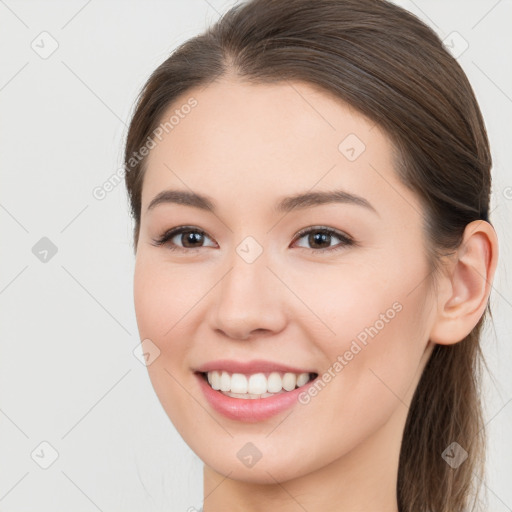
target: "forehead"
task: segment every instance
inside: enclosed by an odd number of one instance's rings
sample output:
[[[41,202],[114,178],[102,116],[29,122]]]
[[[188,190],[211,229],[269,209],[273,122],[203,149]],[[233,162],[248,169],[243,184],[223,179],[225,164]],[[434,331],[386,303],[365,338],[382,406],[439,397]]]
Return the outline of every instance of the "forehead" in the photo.
[[[206,87],[191,89],[175,100],[162,117],[162,134],[148,156],[142,196],[142,208],[144,212],[153,196],[167,188],[189,189],[223,199],[236,199],[248,206],[270,196],[281,196],[314,188],[320,190],[343,188],[377,203],[388,194],[397,196],[396,188],[401,186],[395,174],[392,146],[384,132],[370,120],[342,101],[312,85],[301,82],[284,82],[272,84],[251,84],[228,80],[213,83]],[[394,186],[384,186],[386,180]]]

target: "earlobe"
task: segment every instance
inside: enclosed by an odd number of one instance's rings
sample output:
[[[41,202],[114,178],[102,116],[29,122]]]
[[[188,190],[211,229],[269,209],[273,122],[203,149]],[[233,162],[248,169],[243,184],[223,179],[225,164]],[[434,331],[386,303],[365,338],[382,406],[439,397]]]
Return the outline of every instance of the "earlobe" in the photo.
[[[443,282],[437,297],[437,314],[430,333],[430,340],[434,343],[447,345],[456,343],[462,340],[471,332],[485,312],[498,260],[498,242],[494,228],[487,221],[477,220],[468,224],[465,229],[463,239],[445,274],[441,279]]]

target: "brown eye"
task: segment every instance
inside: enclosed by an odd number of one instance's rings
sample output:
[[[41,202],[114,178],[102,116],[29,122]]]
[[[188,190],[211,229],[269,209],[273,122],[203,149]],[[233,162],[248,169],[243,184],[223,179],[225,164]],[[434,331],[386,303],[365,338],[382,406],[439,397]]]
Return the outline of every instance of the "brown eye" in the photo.
[[[190,248],[194,248],[196,245],[200,245],[204,238],[204,234],[196,231],[182,231],[180,234],[181,236],[180,240],[184,247]]]
[[[306,238],[306,242],[312,247],[304,247],[307,249],[317,252],[323,252],[341,249],[346,246],[354,245],[354,240],[342,233],[330,228],[322,227],[314,227],[301,231],[296,239]],[[338,244],[331,246],[333,240],[337,239],[341,241]]]
[[[193,227],[181,226],[183,227],[174,228],[165,232],[161,237],[153,241],[155,245],[159,246],[166,245],[172,250],[189,250],[198,249],[205,246],[200,244],[204,243],[205,239],[209,238],[204,231]]]

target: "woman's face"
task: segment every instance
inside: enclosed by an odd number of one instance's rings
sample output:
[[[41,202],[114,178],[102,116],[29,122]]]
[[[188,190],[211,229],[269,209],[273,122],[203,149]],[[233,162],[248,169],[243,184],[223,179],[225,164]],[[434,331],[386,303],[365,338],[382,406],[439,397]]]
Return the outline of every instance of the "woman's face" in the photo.
[[[163,121],[175,116],[149,153],[143,187],[140,235],[137,249],[134,285],[135,310],[141,339],[149,353],[148,369],[152,384],[168,416],[187,443],[210,468],[231,478],[259,483],[289,480],[329,466],[380,464],[385,471],[395,464],[410,400],[432,347],[428,340],[434,312],[419,200],[395,177],[390,142],[378,126],[338,100],[304,83],[253,85],[224,80],[186,93],[168,109]],[[170,229],[184,226],[190,231],[172,234],[161,246],[155,243]],[[208,198],[211,209],[199,207],[193,193]],[[168,194],[148,208],[157,195],[170,190],[188,195]]]

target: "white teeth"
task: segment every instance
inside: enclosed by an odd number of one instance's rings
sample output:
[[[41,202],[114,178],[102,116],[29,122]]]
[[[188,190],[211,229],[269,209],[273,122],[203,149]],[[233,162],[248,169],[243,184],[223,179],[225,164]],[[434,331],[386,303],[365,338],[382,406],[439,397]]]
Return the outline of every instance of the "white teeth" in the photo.
[[[263,373],[258,373],[250,376],[248,384],[248,393],[255,394],[259,395],[267,392],[267,379]]]
[[[237,373],[231,374],[225,371],[215,370],[207,373],[207,379],[211,387],[215,390],[219,390],[229,396],[246,399],[261,398],[272,396],[278,393],[291,391],[306,384],[310,379],[310,373],[303,373],[297,374],[289,372],[284,373],[276,372],[271,372],[268,376],[261,372],[256,374],[248,375]]]
[[[214,390],[219,390],[220,388],[220,384],[221,380],[220,373],[219,371],[214,371],[212,372],[208,372],[208,380],[211,386]]]
[[[246,393],[244,394],[228,392],[223,393],[228,396],[236,398],[249,399],[253,399],[264,398],[269,396],[273,396],[275,395],[271,393],[257,394]]]
[[[227,372],[223,371],[220,377],[219,389],[224,392],[232,390],[231,389],[231,378],[229,374]]]
[[[268,392],[275,393],[281,391],[282,387],[282,380],[281,375],[277,372],[272,372],[269,376],[267,386]]]
[[[231,387],[230,392],[235,393],[244,394],[248,392],[248,383],[247,378],[244,374],[234,373],[231,377]]]
[[[302,373],[297,376],[297,383],[296,381],[297,387],[300,387],[307,383],[309,380],[309,374],[307,373]]]
[[[285,373],[283,377],[283,387],[286,391],[290,391],[296,388],[296,375],[292,373]]]

